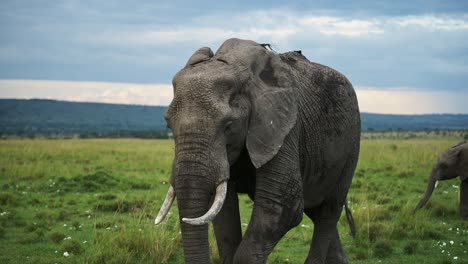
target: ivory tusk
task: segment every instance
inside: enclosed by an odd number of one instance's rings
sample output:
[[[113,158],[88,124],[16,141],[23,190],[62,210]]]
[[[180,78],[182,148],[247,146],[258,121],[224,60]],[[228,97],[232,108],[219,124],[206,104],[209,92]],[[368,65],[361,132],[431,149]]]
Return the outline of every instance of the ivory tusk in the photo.
[[[189,224],[196,225],[201,225],[206,224],[213,220],[222,208],[224,201],[226,197],[227,189],[227,181],[223,182],[217,186],[214,201],[210,209],[203,215],[197,218],[182,218],[182,221]]]
[[[165,217],[169,211],[171,207],[175,197],[175,192],[173,187],[171,186],[170,186],[165,199],[157,216],[155,220],[155,224],[157,225],[160,224]]]

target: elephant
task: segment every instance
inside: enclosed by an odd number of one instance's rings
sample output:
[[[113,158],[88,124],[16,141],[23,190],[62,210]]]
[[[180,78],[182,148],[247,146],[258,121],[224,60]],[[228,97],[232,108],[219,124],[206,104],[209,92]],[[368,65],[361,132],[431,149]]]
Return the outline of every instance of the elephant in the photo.
[[[304,213],[314,222],[313,237],[306,263],[346,263],[347,259],[342,246],[337,229],[337,224],[344,206],[359,155],[360,143],[360,115],[357,100],[353,86],[342,74],[330,68],[310,61],[298,50],[279,54],[269,48],[268,44],[259,44],[253,41],[233,38],[225,41],[214,55],[210,48],[202,47],[192,55],[185,66],[173,78],[174,97],[165,114],[168,127],[172,130],[175,143],[175,153],[168,192],[155,221],[156,225],[162,222],[176,196],[179,213],[184,254],[186,263],[209,263],[208,223],[212,221],[221,263],[266,263],[269,254],[286,232],[300,223]],[[253,201],[252,215],[243,237],[240,219],[238,193],[247,194]]]
[[[438,181],[452,179],[458,177],[461,179],[459,202],[459,210],[460,216],[464,219],[468,219],[468,144],[466,140],[458,143],[442,153],[438,158],[434,166],[433,166],[425,193],[413,211],[413,214],[425,205],[431,196],[438,182]]]

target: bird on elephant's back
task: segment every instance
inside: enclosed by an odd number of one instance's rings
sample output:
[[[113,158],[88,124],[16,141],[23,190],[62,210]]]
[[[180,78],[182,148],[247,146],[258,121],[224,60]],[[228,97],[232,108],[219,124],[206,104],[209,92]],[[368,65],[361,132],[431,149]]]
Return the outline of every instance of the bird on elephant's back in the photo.
[[[461,184],[460,182],[459,210],[460,216],[464,219],[468,219],[468,141],[461,141],[439,155],[436,162],[433,167],[429,178],[425,193],[417,205],[413,212],[413,214],[427,203],[433,192],[438,182],[438,181],[452,179],[460,176]]]
[[[287,231],[300,223],[304,213],[313,220],[315,227],[306,263],[347,263],[336,226],[344,206],[358,158],[360,139],[360,116],[356,96],[352,85],[343,75],[328,67],[311,62],[300,52],[275,53],[263,45],[249,40],[229,39],[222,44],[215,54],[208,47],[201,48],[194,53],[184,68],[173,77],[174,97],[165,115],[168,125],[172,130],[175,142],[175,153],[169,191],[156,220],[159,224],[167,213],[173,200],[177,197],[185,258],[187,263],[209,263],[208,223],[212,221],[222,263],[264,263],[276,244]],[[247,193],[254,202],[251,219],[243,237],[241,230],[237,193]],[[352,224],[351,213],[346,206],[347,215]]]

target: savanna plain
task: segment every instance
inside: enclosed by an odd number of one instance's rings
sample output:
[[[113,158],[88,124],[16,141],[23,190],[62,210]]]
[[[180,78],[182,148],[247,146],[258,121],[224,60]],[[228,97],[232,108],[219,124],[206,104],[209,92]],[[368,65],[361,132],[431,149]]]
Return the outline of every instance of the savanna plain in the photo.
[[[154,226],[154,219],[167,192],[174,149],[173,142],[168,140],[110,139],[77,139],[57,140],[36,139],[32,140],[0,140],[0,263],[184,263],[178,220],[177,206],[173,206],[167,220],[158,226]],[[348,197],[348,203],[353,213],[357,229],[357,236],[352,238],[344,213],[339,223],[339,230],[344,247],[351,263],[468,263],[468,221],[460,220],[458,212],[459,179],[441,182],[426,206],[412,216],[412,211],[425,189],[431,168],[439,153],[461,140],[462,136],[452,135],[437,138],[413,137],[406,139],[378,135],[363,137],[360,158]],[[304,217],[301,223],[282,239],[268,259],[268,263],[303,263],[307,255],[314,226],[308,218]],[[241,220],[244,231],[248,223],[253,203],[246,195],[240,195]],[[210,246],[212,262],[218,263],[216,243],[210,229]]]

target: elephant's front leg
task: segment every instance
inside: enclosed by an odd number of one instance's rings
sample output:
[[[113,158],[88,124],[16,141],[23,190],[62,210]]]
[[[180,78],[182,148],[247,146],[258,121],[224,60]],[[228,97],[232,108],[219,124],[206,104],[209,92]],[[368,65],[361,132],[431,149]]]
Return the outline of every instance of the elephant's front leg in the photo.
[[[257,171],[257,175],[255,197],[254,205],[250,222],[243,239],[234,257],[234,263],[266,263],[267,257],[284,234],[293,227],[300,223],[303,213],[302,182],[298,168],[296,167],[297,163],[292,160],[286,159],[274,158],[271,162]]]
[[[228,183],[227,195],[222,209],[213,221],[213,225],[218,247],[220,259],[220,263],[232,263],[235,252],[242,238],[242,234],[240,222],[238,199],[235,182],[230,180]]]
[[[460,202],[459,200],[460,206],[460,216],[464,219],[468,219],[468,179],[466,179],[462,181],[460,185]]]

